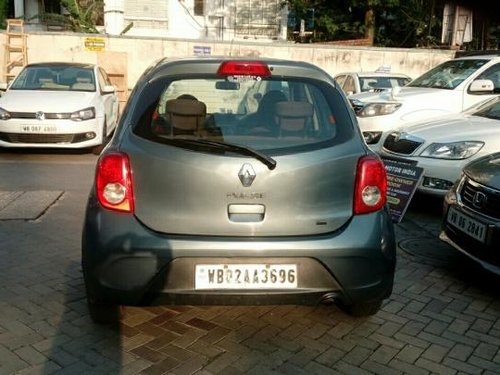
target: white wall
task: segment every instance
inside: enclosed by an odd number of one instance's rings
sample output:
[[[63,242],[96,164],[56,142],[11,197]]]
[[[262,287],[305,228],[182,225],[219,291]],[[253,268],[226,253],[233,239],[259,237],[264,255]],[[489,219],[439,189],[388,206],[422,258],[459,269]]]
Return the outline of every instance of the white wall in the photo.
[[[204,40],[221,40],[230,41],[234,39],[253,38],[272,40],[278,38],[282,40],[286,39],[286,15],[280,9],[281,0],[205,0],[204,4],[203,15],[195,15],[194,8],[194,0],[106,0],[106,4],[113,8],[116,2],[120,2],[124,10],[124,27],[131,22],[135,24],[126,34],[130,36],[150,36]],[[274,27],[270,37],[264,31],[269,27]],[[241,30],[236,32],[235,27],[238,22]],[[109,34],[117,35],[116,32],[108,31]],[[243,31],[248,29],[248,35]]]
[[[168,28],[168,37],[175,38],[179,38],[198,39],[208,37],[205,34],[206,28],[205,18],[201,16],[194,16],[194,0],[185,0],[183,1],[169,1],[168,4],[169,23]]]
[[[393,72],[405,73],[414,78],[438,64],[454,57],[454,51],[423,49],[400,49],[365,47],[350,47],[313,44],[233,42],[205,42],[197,40],[111,36],[48,32],[34,32],[27,34],[28,62],[55,61],[98,62],[100,52],[87,51],[84,44],[86,38],[101,37],[105,39],[105,52],[123,52],[127,58],[127,66],[128,88],[132,88],[138,78],[151,63],[163,57],[177,57],[194,56],[195,47],[204,47],[206,51],[213,55],[267,57],[271,57],[312,62],[325,70],[332,75],[344,71],[368,71],[377,69],[381,65],[391,66]],[[5,44],[5,33],[0,33],[0,43]],[[4,67],[5,55],[0,53],[0,62]]]

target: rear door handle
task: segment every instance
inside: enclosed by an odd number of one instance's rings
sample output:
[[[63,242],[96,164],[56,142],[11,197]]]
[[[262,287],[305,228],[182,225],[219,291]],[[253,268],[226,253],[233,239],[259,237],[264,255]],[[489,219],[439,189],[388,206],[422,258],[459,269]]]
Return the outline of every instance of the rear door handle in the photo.
[[[228,216],[231,221],[236,222],[259,222],[263,221],[265,214],[265,206],[260,204],[228,204]]]

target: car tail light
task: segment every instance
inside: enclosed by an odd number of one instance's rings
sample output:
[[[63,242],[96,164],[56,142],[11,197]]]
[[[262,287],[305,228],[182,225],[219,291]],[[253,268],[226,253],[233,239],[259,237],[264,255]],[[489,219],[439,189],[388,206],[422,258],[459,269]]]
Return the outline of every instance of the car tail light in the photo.
[[[127,155],[122,153],[110,153],[104,155],[99,159],[97,167],[96,182],[97,196],[100,203],[103,207],[113,210],[122,212],[133,213],[134,209],[134,198],[132,184],[132,178],[129,160]]]
[[[381,209],[386,204],[387,184],[387,179],[385,167],[382,161],[377,156],[365,156],[359,159],[357,166],[353,208],[354,214],[364,214]]]
[[[262,77],[267,77],[271,76],[271,72],[267,64],[263,62],[259,61],[224,61],[219,67],[217,74],[222,76],[241,75],[248,75]]]

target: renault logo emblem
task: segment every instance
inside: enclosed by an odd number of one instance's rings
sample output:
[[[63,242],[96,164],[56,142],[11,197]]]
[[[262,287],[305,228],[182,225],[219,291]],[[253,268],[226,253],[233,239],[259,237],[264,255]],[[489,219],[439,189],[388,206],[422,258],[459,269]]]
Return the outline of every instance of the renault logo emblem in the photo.
[[[485,205],[487,201],[487,196],[482,192],[479,191],[475,193],[473,197],[473,202],[472,202],[474,207],[479,209],[485,206]]]
[[[44,112],[40,111],[37,111],[35,114],[37,120],[45,120],[45,116]]]
[[[241,168],[238,174],[238,176],[241,182],[244,187],[248,187],[251,186],[256,176],[256,174],[253,168],[250,164],[246,163],[241,167]]]

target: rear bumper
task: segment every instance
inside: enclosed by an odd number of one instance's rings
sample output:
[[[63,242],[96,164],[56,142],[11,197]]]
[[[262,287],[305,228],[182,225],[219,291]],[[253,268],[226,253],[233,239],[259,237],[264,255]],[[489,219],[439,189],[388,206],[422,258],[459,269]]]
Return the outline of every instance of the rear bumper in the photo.
[[[150,293],[161,296],[162,303],[189,304],[235,304],[318,303],[324,298],[335,298],[347,304],[384,299],[392,293],[396,257],[394,232],[390,217],[386,211],[353,217],[344,227],[335,232],[322,235],[291,237],[239,237],[181,236],[156,233],[143,226],[134,216],[109,212],[96,205],[88,205],[82,240],[82,262],[87,288],[91,298],[122,304],[138,304]],[[260,289],[200,290],[195,288],[194,276],[196,264],[297,264],[298,288],[288,289]]]

